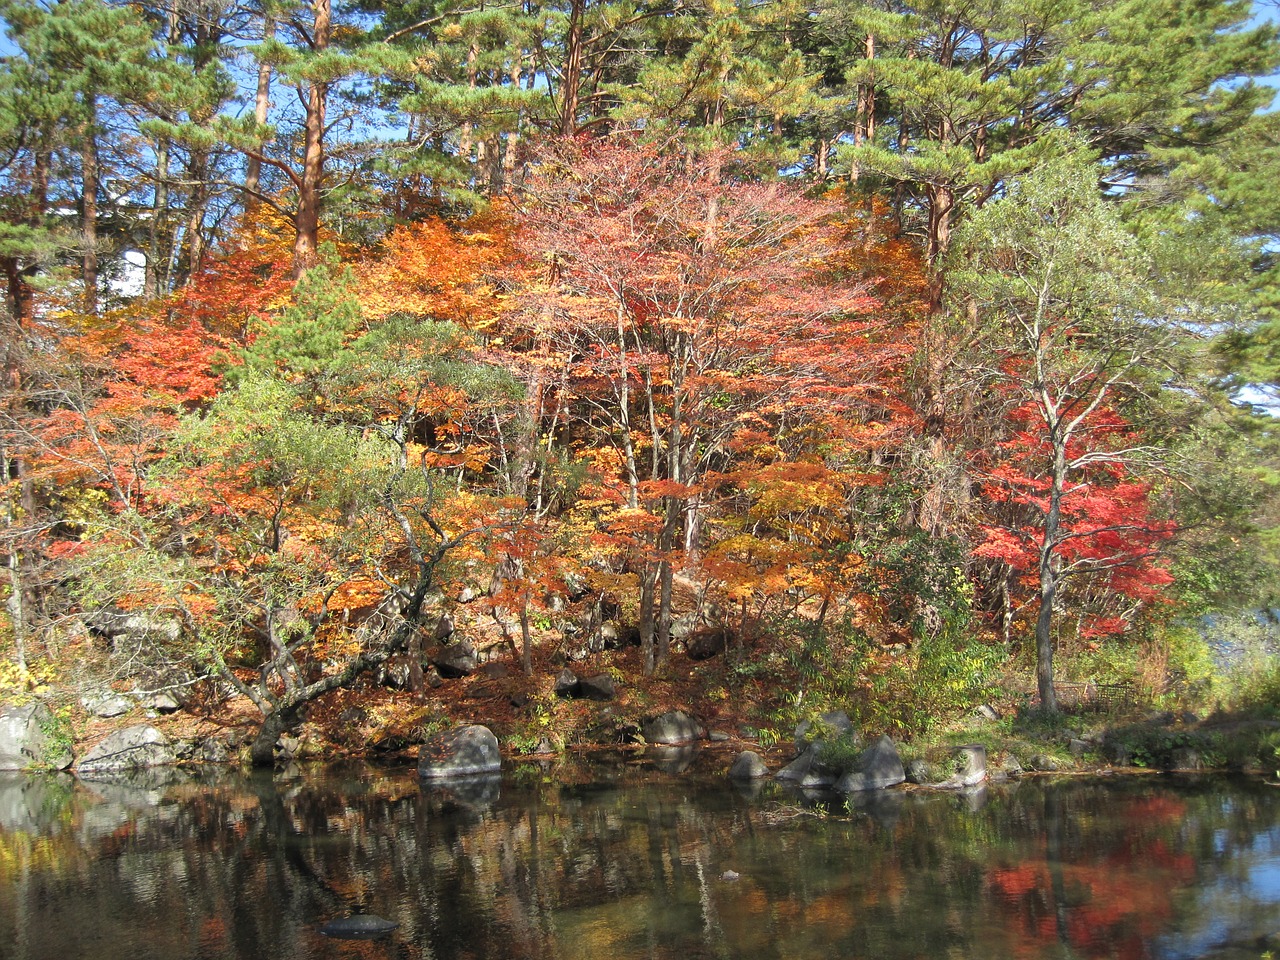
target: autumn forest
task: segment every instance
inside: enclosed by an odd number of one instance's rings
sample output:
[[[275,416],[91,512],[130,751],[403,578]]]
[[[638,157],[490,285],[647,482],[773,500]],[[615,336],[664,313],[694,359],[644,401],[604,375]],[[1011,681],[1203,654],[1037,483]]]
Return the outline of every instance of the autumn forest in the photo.
[[[277,738],[332,693],[357,691],[422,727],[440,707],[439,649],[463,643],[520,678],[510,703],[543,741],[563,742],[552,683],[562,664],[585,664],[636,691],[636,709],[690,694],[669,684],[677,675],[761,726],[836,704],[906,736],[995,697],[1057,711],[1062,683],[1104,681],[1152,704],[1205,695],[1208,655],[1200,624],[1274,606],[1280,582],[1280,451],[1268,406],[1280,376],[1276,246],[1280,229],[1280,115],[1270,111],[1280,34],[1243,0],[767,0],[422,0],[386,5],[366,0],[0,0],[0,267],[3,271],[0,696],[72,697],[90,687],[165,690],[205,708],[235,694],[260,714],[253,760],[268,763]]]

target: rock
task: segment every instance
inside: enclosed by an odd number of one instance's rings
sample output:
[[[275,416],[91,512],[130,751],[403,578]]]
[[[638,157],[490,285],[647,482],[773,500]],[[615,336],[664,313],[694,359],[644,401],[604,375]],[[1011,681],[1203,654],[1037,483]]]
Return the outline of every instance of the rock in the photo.
[[[458,602],[461,604],[467,604],[472,602],[480,596],[480,592],[472,585],[466,585],[461,588],[458,595]]]
[[[464,640],[443,647],[431,660],[441,677],[448,679],[457,679],[468,676],[475,671],[478,662],[476,648],[469,642]]]
[[[916,758],[910,761],[905,766],[906,781],[913,784],[929,786],[938,784],[946,779],[945,775],[934,765],[923,759]]]
[[[1043,754],[1037,754],[1029,759],[1027,766],[1030,770],[1038,772],[1056,772],[1061,769],[1060,765],[1053,757]]]
[[[800,722],[795,729],[794,734],[795,749],[800,752],[813,743],[846,736],[851,736],[854,742],[857,743],[857,730],[845,711],[836,710],[823,713],[816,723],[806,720]]]
[[[149,725],[134,725],[110,734],[79,761],[76,769],[81,775],[99,772],[125,770],[168,765],[177,762],[177,757],[169,740],[162,732]]]
[[[447,614],[443,614],[437,622],[433,632],[433,638],[435,642],[439,643],[452,636],[455,631],[455,621]]]
[[[1199,716],[1193,712],[1186,711],[1180,714],[1179,718],[1182,724],[1187,725],[1193,725],[1199,723]]]
[[[320,933],[327,936],[342,939],[373,939],[385,936],[398,927],[399,923],[391,921],[372,915],[361,914],[329,921],[320,927]]]
[[[467,725],[432,735],[420,748],[418,771],[420,777],[427,779],[440,779],[473,776],[498,773],[501,768],[501,755],[497,739],[491,730],[481,725]]]
[[[576,675],[566,666],[559,673],[553,687],[555,695],[562,698],[572,698],[577,696],[579,681]]]
[[[52,732],[54,720],[47,706],[37,701],[20,706],[0,706],[0,770],[21,770],[30,768],[65,769],[71,764],[73,757],[68,745],[57,741]]]
[[[412,658],[405,654],[397,654],[388,658],[378,667],[374,677],[376,683],[380,686],[397,690],[407,690],[410,686],[412,663]]]
[[[685,639],[685,648],[687,656],[693,661],[702,661],[710,659],[724,652],[727,648],[731,639],[731,633],[728,629],[721,627],[707,627],[692,631]]]
[[[199,760],[206,763],[225,763],[231,758],[227,745],[221,740],[215,737],[210,737],[201,742],[196,749],[195,753]]]
[[[728,777],[733,780],[750,780],[768,777],[769,771],[767,766],[759,755],[753,751],[743,751],[735,760],[728,773]]]
[[[791,782],[803,789],[818,789],[832,786],[839,777],[839,773],[825,766],[818,761],[816,751],[812,749],[807,749],[794,760],[775,774],[776,779]]]
[[[655,744],[679,744],[686,743],[704,738],[705,731],[701,724],[684,712],[677,710],[654,717],[642,725],[642,733],[647,743]]]
[[[87,695],[81,699],[81,704],[86,711],[100,718],[113,718],[130,712],[134,707],[134,703],[129,698],[111,691],[105,691]]]
[[[1090,745],[1087,741],[1076,738],[1071,738],[1068,742],[1068,747],[1069,751],[1073,757],[1079,759],[1090,749]]]
[[[133,695],[144,709],[150,710],[162,714],[168,714],[173,713],[181,709],[181,703],[173,693],[165,690],[151,692],[135,691]]]
[[[858,758],[853,769],[840,778],[834,786],[841,792],[852,792],[882,789],[905,782],[905,771],[897,750],[890,737],[882,736]]]
[[[720,743],[727,742],[731,739],[730,735],[722,731],[711,731],[708,736],[708,738],[711,742]]]
[[[1022,776],[1025,772],[1022,766],[1016,757],[1010,755],[1003,760],[998,769],[1008,778],[1016,778]]]
[[[491,662],[483,664],[479,669],[480,674],[489,679],[505,679],[510,676],[510,669],[507,664],[500,662]]]
[[[577,696],[586,699],[603,702],[613,700],[616,695],[616,688],[612,677],[608,674],[601,674],[596,676],[579,680]]]
[[[983,782],[987,777],[986,761],[987,757],[986,747],[981,744],[970,744],[957,749],[955,756],[955,774],[953,780],[956,785],[962,787],[971,787]]]
[[[740,880],[740,875],[738,872],[731,870],[726,870],[721,875],[721,880],[727,882],[734,882]]]
[[[1200,770],[1204,764],[1198,750],[1193,747],[1181,747],[1172,751],[1170,759],[1171,769],[1183,771]]]
[[[975,708],[974,712],[976,716],[989,721],[996,721],[1000,719],[1000,715],[998,711],[988,704],[983,704]]]

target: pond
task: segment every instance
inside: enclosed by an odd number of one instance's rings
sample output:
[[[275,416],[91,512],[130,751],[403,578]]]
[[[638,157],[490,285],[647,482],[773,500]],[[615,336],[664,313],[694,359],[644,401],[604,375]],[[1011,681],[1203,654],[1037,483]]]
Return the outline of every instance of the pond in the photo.
[[[246,776],[219,770],[156,772],[116,782],[15,776],[0,781],[0,956],[7,960],[241,958],[383,958],[599,960],[729,958],[1001,958],[1263,956],[1259,938],[1280,931],[1280,790],[1257,780],[1152,776],[1020,781],[958,795],[892,790],[844,807],[842,799],[801,797],[771,783],[739,789],[723,779],[724,762],[707,759],[677,775],[639,761],[588,766],[576,761],[512,767],[501,780],[444,788],[420,786],[413,768],[356,766]],[[354,914],[374,914],[400,924],[381,940],[334,939],[319,932],[324,922]]]

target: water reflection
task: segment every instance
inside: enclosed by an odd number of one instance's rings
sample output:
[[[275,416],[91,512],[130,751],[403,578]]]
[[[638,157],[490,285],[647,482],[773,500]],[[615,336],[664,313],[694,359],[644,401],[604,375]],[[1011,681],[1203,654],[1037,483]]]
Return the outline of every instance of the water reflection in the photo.
[[[827,958],[831,956],[1034,958],[1064,957],[1185,958],[1280,930],[1280,791],[1249,781],[1147,779],[999,785],[951,794],[892,792],[858,795],[847,807],[829,795],[815,808],[771,783],[748,785],[654,771],[666,757],[604,768],[590,783],[553,765],[523,767],[516,776],[423,787],[412,769],[303,770],[247,777],[214,772],[88,782],[58,777],[0,779],[0,954],[19,960],[72,957],[125,958],[511,958]],[[400,925],[379,940],[334,940],[319,933],[327,921],[365,913]]]

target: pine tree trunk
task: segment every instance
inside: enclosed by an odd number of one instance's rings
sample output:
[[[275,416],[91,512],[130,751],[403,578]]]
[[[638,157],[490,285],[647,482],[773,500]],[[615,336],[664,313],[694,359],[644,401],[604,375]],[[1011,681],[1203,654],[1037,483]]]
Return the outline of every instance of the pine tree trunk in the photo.
[[[264,62],[259,64],[258,71],[254,115],[256,124],[260,127],[266,124],[269,114],[272,69],[269,63]],[[247,160],[243,205],[246,213],[253,213],[260,204],[258,193],[260,188],[261,162],[257,157],[251,156]],[[268,42],[274,39],[276,27],[274,18],[266,16],[263,25],[263,41]],[[258,145],[259,152],[265,148],[265,143],[261,141]]]
[[[324,142],[328,89],[328,83],[313,80],[307,87],[304,139],[303,170],[299,187],[298,207],[295,216],[296,235],[293,253],[293,277],[298,279],[305,269],[313,265],[317,256],[321,206],[321,193],[324,176]],[[313,0],[314,25],[313,36],[315,53],[319,54],[327,50],[331,37],[331,11],[330,0]]]
[[[82,260],[83,309],[86,314],[94,315],[98,312],[99,284],[98,235],[98,212],[97,197],[99,182],[96,142],[96,106],[91,96],[88,105],[90,119],[85,123],[81,147],[82,179],[82,226],[81,230]]]

